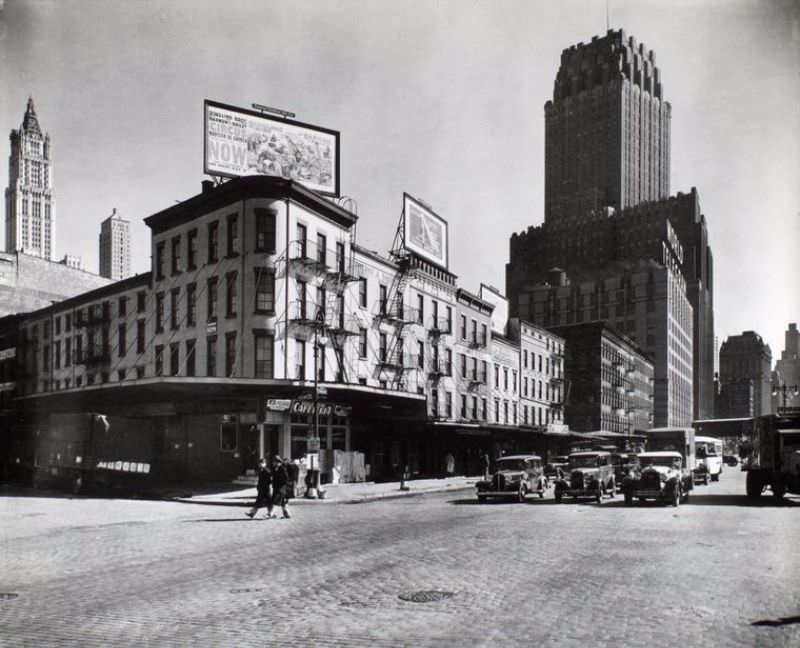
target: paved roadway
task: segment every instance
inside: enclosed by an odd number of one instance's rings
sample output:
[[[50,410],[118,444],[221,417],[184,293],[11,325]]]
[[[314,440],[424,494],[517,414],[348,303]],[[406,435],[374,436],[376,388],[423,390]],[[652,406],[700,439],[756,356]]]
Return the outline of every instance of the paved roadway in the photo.
[[[769,499],[754,507],[745,500],[743,474],[729,468],[719,483],[695,489],[689,503],[676,508],[648,505],[625,508],[620,499],[556,505],[550,493],[544,500],[478,505],[470,491],[365,503],[297,502],[292,520],[248,520],[240,508],[161,502],[4,496],[0,498],[0,640],[1,646],[505,646],[800,646],[799,548],[800,503],[774,507]]]

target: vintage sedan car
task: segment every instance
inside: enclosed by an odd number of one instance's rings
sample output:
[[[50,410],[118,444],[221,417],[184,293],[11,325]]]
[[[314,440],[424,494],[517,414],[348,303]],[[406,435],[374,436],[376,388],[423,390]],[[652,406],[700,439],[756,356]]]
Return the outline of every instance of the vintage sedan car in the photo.
[[[562,478],[567,469],[568,461],[568,455],[559,455],[553,457],[552,461],[546,464],[545,465],[544,471],[549,480],[554,480]]]
[[[631,506],[637,497],[640,501],[653,500],[678,507],[680,502],[688,499],[692,478],[690,472],[688,476],[689,484],[685,483],[687,478],[682,465],[682,456],[675,451],[640,452],[639,457],[641,469],[638,475],[631,475],[623,480],[622,489],[626,505]]]
[[[624,478],[630,474],[635,473],[639,470],[639,462],[637,454],[633,453],[612,452],[611,455],[611,461],[614,468],[614,474],[616,487],[618,492],[620,491]]]
[[[541,457],[534,455],[514,455],[499,458],[496,462],[495,471],[488,480],[481,480],[476,483],[477,496],[478,502],[484,502],[489,498],[513,498],[522,503],[528,494],[537,493],[540,498],[544,496],[547,486],[547,478],[545,477]]]
[[[555,500],[560,503],[565,495],[573,498],[584,497],[594,497],[599,503],[604,494],[609,494],[613,499],[615,491],[615,485],[614,468],[611,462],[610,453],[605,451],[583,451],[571,453],[568,458],[568,464],[565,477],[555,482]]]

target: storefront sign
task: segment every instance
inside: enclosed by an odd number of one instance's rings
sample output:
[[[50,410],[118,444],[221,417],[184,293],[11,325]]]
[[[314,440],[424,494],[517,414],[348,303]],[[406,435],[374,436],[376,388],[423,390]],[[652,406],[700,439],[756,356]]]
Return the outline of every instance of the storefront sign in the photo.
[[[309,437],[307,440],[307,448],[308,452],[319,452],[320,448],[320,437]]]
[[[292,401],[289,399],[267,399],[266,404],[267,410],[272,411],[287,411],[291,407]]]
[[[317,415],[325,417],[329,416],[344,417],[348,417],[352,409],[351,407],[324,402],[317,402]],[[293,400],[291,406],[291,413],[296,414],[313,415],[315,410],[313,401],[302,400]]]

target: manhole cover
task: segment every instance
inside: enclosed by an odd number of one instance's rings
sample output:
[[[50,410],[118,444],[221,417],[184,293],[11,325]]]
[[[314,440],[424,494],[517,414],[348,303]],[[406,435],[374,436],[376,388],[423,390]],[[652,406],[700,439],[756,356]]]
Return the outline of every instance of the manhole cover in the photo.
[[[439,601],[453,596],[454,592],[431,590],[427,590],[421,591],[400,594],[399,598],[405,601],[421,603]]]
[[[15,593],[0,593],[0,600],[8,600],[17,598],[19,595]]]

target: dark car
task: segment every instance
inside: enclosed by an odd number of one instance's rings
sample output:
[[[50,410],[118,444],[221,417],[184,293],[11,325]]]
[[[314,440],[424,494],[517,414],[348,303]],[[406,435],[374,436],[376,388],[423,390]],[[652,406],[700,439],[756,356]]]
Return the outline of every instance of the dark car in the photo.
[[[555,499],[560,503],[565,495],[573,498],[584,497],[593,497],[600,503],[603,494],[607,494],[613,498],[615,493],[615,484],[614,471],[610,458],[610,453],[603,451],[583,451],[570,453],[568,467],[564,478],[555,482]]]
[[[615,484],[618,492],[620,490],[624,479],[630,474],[635,473],[639,468],[639,460],[637,454],[633,453],[625,453],[615,452],[611,454],[611,462],[614,468]]]
[[[544,474],[541,458],[535,455],[516,455],[503,457],[497,460],[495,470],[489,480],[481,480],[476,483],[477,498],[480,503],[489,498],[513,498],[522,503],[528,494],[535,493],[543,497],[547,487],[547,479]]]
[[[736,455],[730,454],[723,454],[723,462],[727,465],[733,467],[737,466],[739,463],[739,459]]]

